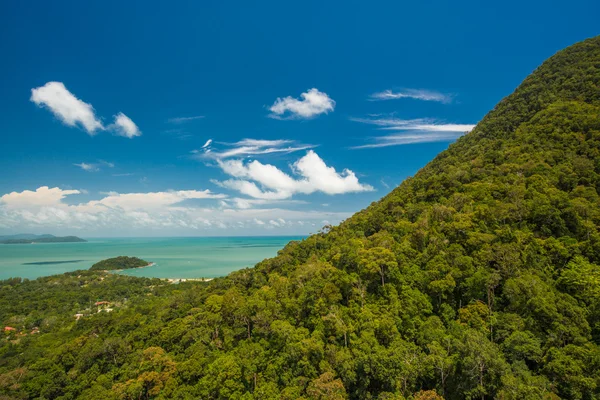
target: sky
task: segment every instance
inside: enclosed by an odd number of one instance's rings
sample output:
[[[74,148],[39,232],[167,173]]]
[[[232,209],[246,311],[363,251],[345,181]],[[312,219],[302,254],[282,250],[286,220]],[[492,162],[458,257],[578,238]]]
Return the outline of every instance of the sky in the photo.
[[[0,161],[0,234],[43,233],[89,237],[124,236],[213,236],[310,234],[329,224],[336,224],[380,198],[417,171],[472,127],[541,63],[557,51],[580,40],[600,34],[599,1],[412,2],[387,1],[211,2],[106,1],[98,2],[1,2],[0,7],[0,130],[2,150]]]

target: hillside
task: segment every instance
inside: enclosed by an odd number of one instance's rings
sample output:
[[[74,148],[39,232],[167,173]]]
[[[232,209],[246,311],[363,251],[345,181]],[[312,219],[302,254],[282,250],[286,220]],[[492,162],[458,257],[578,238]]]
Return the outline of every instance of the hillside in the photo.
[[[104,271],[113,270],[119,270],[135,268],[145,267],[150,265],[151,263],[136,257],[120,256],[112,258],[106,259],[96,263],[90,267],[90,270],[106,270]]]
[[[600,36],[569,47],[547,60],[478,124],[476,128],[379,201],[337,226],[285,247],[278,256],[210,283],[166,287],[126,306],[125,292],[112,293],[101,300],[124,302],[123,308],[76,321],[59,317],[69,303],[55,291],[43,301],[61,306],[41,316],[30,294],[48,281],[0,283],[0,304],[12,304],[2,322],[18,329],[39,327],[39,334],[17,338],[10,332],[0,346],[0,391],[10,398],[161,399],[518,399],[600,399],[600,126]],[[69,291],[84,290],[89,271],[69,280]],[[137,291],[153,291],[158,282]]]

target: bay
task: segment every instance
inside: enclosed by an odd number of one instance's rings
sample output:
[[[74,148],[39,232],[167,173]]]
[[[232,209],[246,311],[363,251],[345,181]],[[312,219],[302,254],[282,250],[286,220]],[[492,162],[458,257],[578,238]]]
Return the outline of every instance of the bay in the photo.
[[[134,276],[165,278],[211,278],[224,276],[233,271],[252,266],[266,258],[272,257],[291,240],[302,240],[301,236],[271,236],[267,237],[211,237],[127,238],[93,238],[84,243],[49,243],[0,245],[0,279],[19,277],[31,279],[81,269],[86,269],[100,260],[121,255],[138,257],[155,264],[150,267],[122,271],[121,273]]]

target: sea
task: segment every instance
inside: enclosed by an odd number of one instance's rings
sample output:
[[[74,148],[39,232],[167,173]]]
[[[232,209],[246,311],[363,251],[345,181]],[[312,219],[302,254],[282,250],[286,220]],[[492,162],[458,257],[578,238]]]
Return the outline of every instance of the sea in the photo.
[[[31,279],[82,269],[87,269],[100,260],[118,256],[135,256],[155,264],[149,267],[126,270],[118,273],[135,276],[178,279],[201,278],[212,278],[224,276],[233,271],[252,266],[266,258],[274,257],[291,240],[303,240],[303,236],[270,236],[268,237],[211,237],[127,238],[96,238],[80,243],[0,244],[0,280],[15,277]]]

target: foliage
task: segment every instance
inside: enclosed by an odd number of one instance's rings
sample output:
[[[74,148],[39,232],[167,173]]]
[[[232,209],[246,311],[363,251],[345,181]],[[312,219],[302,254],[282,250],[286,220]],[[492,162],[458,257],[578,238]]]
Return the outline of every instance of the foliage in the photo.
[[[90,272],[26,281],[3,281],[0,288],[0,320],[22,331],[36,325],[41,333],[19,336],[11,331],[0,344],[0,394],[18,399],[327,399],[600,399],[600,197],[600,38],[593,38],[563,50],[544,63],[474,129],[388,195],[338,226],[299,242],[291,242],[276,257],[207,284],[189,282],[175,285],[154,281]],[[120,304],[112,313],[96,312],[75,320],[71,314],[87,307],[90,297]]]
[[[137,257],[119,256],[117,257],[111,258],[100,261],[94,264],[90,268],[90,270],[102,271],[117,270],[136,268],[148,266],[150,263]]]

